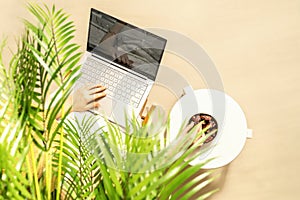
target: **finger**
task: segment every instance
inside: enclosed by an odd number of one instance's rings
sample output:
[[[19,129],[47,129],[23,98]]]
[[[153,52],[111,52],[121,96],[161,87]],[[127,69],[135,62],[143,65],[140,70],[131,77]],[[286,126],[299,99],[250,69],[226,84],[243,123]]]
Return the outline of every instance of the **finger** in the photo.
[[[90,103],[86,105],[86,109],[89,110],[94,108],[98,108],[100,105],[100,103],[98,102],[94,102]]]
[[[121,58],[122,59],[122,63],[127,64],[127,57],[123,55]]]
[[[129,65],[132,66],[133,62],[132,60],[127,60],[129,61]]]
[[[90,89],[90,95],[92,95],[103,92],[105,91],[106,87],[102,86],[100,87],[96,87],[92,89]]]
[[[194,122],[190,122],[186,128],[189,129],[194,128],[192,127],[196,124]]]
[[[89,90],[91,90],[97,88],[102,88],[100,87],[104,88],[106,87],[100,84],[93,84],[95,85],[91,85],[89,86]]]
[[[126,61],[126,63],[129,67],[130,65],[130,61],[127,56]]]
[[[106,93],[104,92],[100,92],[102,93],[99,93],[91,95],[90,96],[88,99],[88,103],[90,103],[94,101],[98,100],[106,96]]]
[[[186,134],[192,129],[195,124],[193,121],[191,122],[187,125],[183,131],[184,134]]]
[[[123,61],[122,60],[120,56],[118,57],[117,58],[118,63],[119,62]]]

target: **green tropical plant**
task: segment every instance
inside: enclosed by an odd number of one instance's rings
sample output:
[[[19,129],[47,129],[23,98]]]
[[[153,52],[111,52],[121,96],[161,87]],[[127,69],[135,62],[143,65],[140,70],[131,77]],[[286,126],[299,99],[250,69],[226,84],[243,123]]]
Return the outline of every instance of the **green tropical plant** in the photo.
[[[1,82],[2,88],[1,95],[5,98],[1,98],[1,116],[0,120],[1,142],[1,149],[5,156],[10,158],[6,161],[5,157],[1,161],[4,165],[1,175],[1,195],[8,198],[18,198],[20,199],[34,197],[38,199],[50,198],[52,189],[51,184],[53,180],[52,153],[53,142],[55,137],[63,131],[63,125],[70,108],[65,108],[64,104],[70,93],[73,85],[78,77],[78,71],[80,67],[78,64],[81,54],[76,51],[80,48],[77,44],[71,42],[75,30],[72,22],[67,21],[68,16],[62,10],[58,10],[53,6],[51,10],[46,6],[44,10],[40,6],[34,5],[28,5],[29,11],[35,16],[37,25],[24,19],[25,29],[25,33],[20,40],[17,53],[13,56],[8,70],[4,68],[1,60]],[[57,181],[60,181],[61,167],[61,163],[57,169]],[[56,117],[62,110],[66,110],[58,123]],[[54,88],[57,88],[50,100],[49,96]],[[44,166],[43,170],[37,171],[39,166]],[[8,170],[13,170],[10,175]],[[59,136],[63,141],[63,135]]]
[[[68,148],[63,156],[64,160],[71,162],[77,167],[65,169],[72,185],[67,187],[67,197],[78,197],[75,190],[80,189],[79,194],[83,195],[90,190],[94,190],[92,197],[102,199],[176,199],[189,199],[213,180],[213,178],[208,178],[213,171],[205,172],[186,183],[187,179],[195,175],[209,160],[194,166],[188,166],[189,162],[197,157],[200,153],[192,154],[207,137],[203,138],[191,145],[191,140],[196,134],[197,127],[188,133],[179,136],[175,141],[171,142],[167,140],[165,135],[168,131],[169,124],[159,117],[159,121],[155,121],[150,118],[146,124],[142,125],[133,120],[126,126],[125,130],[114,124],[107,121],[102,123],[103,127],[97,123],[102,119],[85,114],[81,114],[80,118],[74,117],[73,123],[67,123],[66,128],[70,134],[66,138],[66,145],[76,142],[77,145]],[[79,176],[80,168],[90,168],[92,172],[83,176]],[[197,199],[204,199],[216,191],[212,191],[197,197]],[[77,147],[81,143],[82,147],[79,153]],[[77,156],[82,154],[81,158]]]
[[[99,126],[99,116],[93,116],[80,114],[70,115],[71,105],[67,105],[66,101],[72,92],[72,87],[79,77],[79,61],[81,56],[78,45],[72,42],[75,30],[74,23],[68,20],[68,15],[61,9],[43,7],[33,4],[29,4],[28,9],[36,19],[34,23],[24,19],[25,31],[18,44],[18,50],[12,58],[8,69],[4,67],[1,56],[0,60],[0,165],[0,199],[170,199],[187,199],[194,197],[196,193],[212,181],[215,177],[210,177],[211,171],[205,172],[186,183],[187,179],[195,175],[207,161],[197,165],[188,167],[188,163],[202,152],[195,151],[205,138],[191,144],[191,138],[196,134],[201,135],[204,130],[197,134],[197,126],[174,141],[168,141],[169,123],[162,118],[154,123],[151,119],[145,124],[141,124],[134,120],[129,120],[125,130],[103,119]],[[210,196],[215,190],[196,198],[203,199]],[[5,47],[3,43],[1,50]],[[62,116],[57,120],[58,115]]]

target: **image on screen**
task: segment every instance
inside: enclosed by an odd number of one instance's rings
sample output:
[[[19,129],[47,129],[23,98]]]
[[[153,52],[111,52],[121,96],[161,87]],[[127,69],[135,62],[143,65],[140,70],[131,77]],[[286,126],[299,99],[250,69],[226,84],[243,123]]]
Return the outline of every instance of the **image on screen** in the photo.
[[[90,19],[87,50],[98,55],[132,70],[147,77],[152,80],[155,80],[162,57],[166,43],[166,39],[165,39],[147,31],[136,27],[92,8]]]

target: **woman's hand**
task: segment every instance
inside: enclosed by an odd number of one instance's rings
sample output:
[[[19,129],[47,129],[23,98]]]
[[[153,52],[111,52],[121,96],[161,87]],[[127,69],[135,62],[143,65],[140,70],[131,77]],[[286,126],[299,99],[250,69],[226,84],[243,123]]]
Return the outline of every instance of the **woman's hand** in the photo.
[[[124,53],[126,52],[116,50],[114,53],[114,59],[116,59],[119,63],[123,63],[123,64],[127,65],[128,68],[131,68],[133,63],[133,61],[129,59],[127,53]]]
[[[94,108],[98,108],[100,105],[98,101],[99,100],[104,97],[106,96],[105,91],[106,88],[103,86],[99,84],[95,85],[90,85],[82,87],[78,89],[74,92],[72,96],[73,100],[72,107],[72,111],[79,111],[77,112],[89,110]]]

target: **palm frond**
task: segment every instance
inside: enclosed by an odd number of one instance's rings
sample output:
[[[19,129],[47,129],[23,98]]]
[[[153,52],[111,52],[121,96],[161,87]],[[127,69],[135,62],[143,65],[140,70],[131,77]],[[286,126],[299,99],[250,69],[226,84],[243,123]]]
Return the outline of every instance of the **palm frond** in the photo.
[[[204,142],[205,137],[191,145],[192,138],[205,132],[196,133],[197,127],[193,128],[190,132],[178,137],[172,142],[168,140],[169,130],[169,121],[159,117],[156,121],[150,117],[147,123],[141,124],[137,121],[127,119],[127,125],[124,129],[106,120],[99,126],[99,118],[95,116],[88,116],[74,119],[69,115],[72,108],[65,105],[67,98],[71,95],[73,86],[79,75],[79,62],[81,55],[78,45],[71,42],[74,37],[75,27],[73,22],[68,20],[69,16],[61,9],[57,10],[55,6],[49,7],[29,4],[27,8],[36,20],[33,22],[24,19],[25,33],[20,39],[17,52],[13,57],[9,65],[9,70],[3,67],[1,55],[0,58],[0,128],[0,198],[9,199],[104,199],[188,199],[194,196],[215,178],[208,172],[197,174],[200,170],[209,160],[194,166],[189,166],[189,162],[203,152],[195,151],[200,144]],[[196,198],[204,199],[211,195],[214,190]],[[190,182],[185,181],[190,177],[194,177]],[[57,118],[58,114],[62,114],[58,122]]]
[[[49,160],[43,161],[39,155],[43,155],[51,159],[52,143],[54,139],[61,131],[67,115],[70,111],[70,108],[65,109],[59,122],[56,121],[56,117],[65,108],[64,104],[71,92],[73,84],[79,76],[78,71],[80,67],[78,64],[81,54],[77,52],[80,47],[76,44],[71,42],[75,30],[73,22],[68,21],[68,15],[61,10],[56,10],[54,6],[50,9],[46,6],[43,8],[35,4],[29,4],[28,9],[35,18],[35,24],[24,19],[25,29],[25,33],[20,39],[17,52],[12,58],[8,73],[2,65],[2,57],[1,59],[0,78],[1,84],[0,115],[0,141],[1,150],[5,149],[2,154],[4,155],[9,154],[11,159],[2,162],[2,156],[0,162],[5,164],[5,168],[1,167],[1,180],[9,185],[3,190],[3,195],[18,199],[31,199],[50,198],[51,190],[52,169]],[[46,163],[42,164],[46,167],[45,173],[38,172],[38,168],[42,161]],[[52,89],[57,88],[54,98],[48,99]],[[45,180],[47,182],[46,187],[40,187]]]
[[[197,152],[192,157],[188,157],[195,149],[198,144],[204,142],[206,138],[203,138],[191,146],[191,138],[194,138],[198,127],[194,127],[190,132],[180,137],[172,144],[165,140],[165,133],[168,129],[169,124],[162,121],[156,126],[152,124],[141,125],[135,121],[126,127],[125,131],[116,125],[106,121],[105,128],[97,129],[91,127],[95,132],[84,131],[79,127],[85,125],[77,122],[76,130],[86,138],[88,150],[93,153],[99,164],[100,174],[104,177],[97,183],[105,192],[105,196],[110,199],[152,199],[154,198],[167,199],[175,197],[188,198],[194,195],[202,188],[208,184],[213,178],[206,180],[205,178],[211,174],[211,172],[204,173],[194,179],[186,184],[187,177],[193,177],[209,160],[194,166],[188,167],[188,162],[196,156],[200,156],[201,152]],[[206,130],[202,130],[199,134],[200,135]]]
[[[72,123],[71,121],[66,122],[65,131],[65,140],[63,144],[63,156],[62,158],[63,162],[62,187],[61,189],[65,199],[82,199],[91,198],[96,185],[99,183],[101,175],[98,170],[98,163],[93,155],[89,149],[87,149],[86,140],[79,133],[86,133],[90,132],[92,127],[96,122],[96,120],[92,118],[85,118],[81,121],[76,120]],[[58,162],[59,153],[56,153],[54,157],[54,165],[57,166]],[[57,147],[57,151],[59,151],[59,145],[60,141],[56,139],[55,143]]]
[[[6,69],[2,64],[2,57],[0,57],[0,83],[1,87],[0,110],[0,153],[1,151],[0,160],[0,197],[7,199],[19,199],[30,198],[31,195],[27,189],[30,185],[30,181],[27,180],[22,172],[28,151],[28,147],[26,143],[28,141],[26,137],[24,137],[25,130],[24,126],[19,119],[18,112],[14,109],[17,105],[17,101],[13,98],[17,96],[14,89],[14,84]]]

